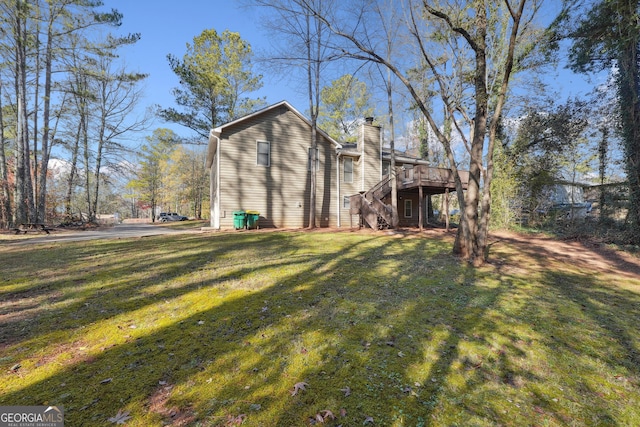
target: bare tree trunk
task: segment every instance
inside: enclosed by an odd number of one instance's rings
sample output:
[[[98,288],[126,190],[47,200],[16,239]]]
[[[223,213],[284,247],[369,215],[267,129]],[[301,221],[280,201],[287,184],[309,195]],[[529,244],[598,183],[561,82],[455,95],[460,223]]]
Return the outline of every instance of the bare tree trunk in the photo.
[[[9,226],[11,222],[11,207],[10,190],[8,180],[7,164],[5,148],[4,127],[4,121],[2,99],[2,82],[0,79],[0,227],[5,228]]]
[[[34,211],[32,215],[35,222],[44,222],[44,220],[40,221],[40,213],[38,210],[38,204],[34,201],[38,200],[39,186],[39,176],[38,172],[39,168],[38,153],[38,141],[39,109],[39,100],[40,78],[41,71],[40,50],[40,30],[39,26],[40,20],[40,11],[39,4],[37,3],[33,6],[36,11],[36,16],[34,20],[35,26],[35,68],[35,81],[33,85],[34,90],[32,118],[33,124],[33,149],[32,153],[33,159],[33,187]]]
[[[30,162],[30,146],[28,130],[27,98],[26,91],[26,50],[27,38],[26,23],[28,10],[26,4],[20,0],[16,0],[16,13],[14,21],[16,63],[15,68],[17,108],[16,155],[16,178],[15,199],[16,209],[14,222],[34,222],[33,198]]]
[[[309,101],[311,120],[311,136],[310,181],[309,223],[308,226],[311,230],[316,227],[316,194],[317,172],[316,162],[317,138],[317,123],[319,96],[317,89],[319,87],[320,71],[320,66],[313,56],[311,29],[311,18],[308,11],[306,15],[307,33],[307,67],[308,81]],[[316,33],[318,53],[321,45],[320,33]],[[317,20],[316,26],[320,25]]]
[[[598,147],[599,173],[599,181],[600,185],[599,198],[599,223],[605,223],[607,216],[606,195],[604,187],[606,176],[606,168],[608,161],[608,156],[609,142],[608,138],[609,130],[605,125],[600,130],[602,134],[602,138],[599,142]]]
[[[91,220],[92,205],[91,194],[91,184],[90,179],[91,175],[91,171],[90,158],[91,160],[90,151],[87,125],[89,124],[85,123],[85,128],[82,137],[83,156],[84,166],[85,195],[87,219]]]
[[[104,94],[104,90],[101,101],[101,108],[100,127],[98,137],[98,144],[96,154],[94,177],[93,190],[93,203],[90,202],[88,214],[89,216],[89,221],[92,222],[96,220],[98,212],[99,195],[100,185],[100,178],[103,152],[105,148],[105,139],[106,117],[106,108]]]
[[[52,45],[53,31],[53,17],[50,17],[48,28],[46,49],[45,52],[45,78],[43,114],[43,131],[41,149],[42,149],[41,158],[41,164],[39,170],[38,184],[39,189],[36,202],[37,206],[38,218],[39,222],[45,222],[46,208],[47,180],[48,167],[51,151],[50,137],[51,135],[50,120],[52,81],[52,75],[53,49]]]
[[[398,208],[398,204],[397,200],[398,196],[397,187],[397,177],[395,153],[395,132],[393,108],[391,71],[387,69],[387,81],[386,85],[387,93],[388,106],[390,129],[390,177],[391,194],[392,206],[392,221],[391,228],[397,228],[399,223]]]
[[[495,143],[508,88],[509,81],[513,68],[515,54],[515,50],[520,23],[526,0],[520,0],[517,10],[510,9],[513,23],[509,40],[507,55],[505,59],[501,85],[494,109],[489,131],[489,139],[486,160],[486,172],[484,176],[484,184],[481,205],[481,214],[477,240],[478,252],[476,255],[482,263],[488,258],[488,230],[490,221],[491,193],[491,185],[493,180]]]
[[[84,117],[81,113],[80,120],[72,148],[71,158],[71,162],[68,179],[67,180],[67,190],[65,198],[65,221],[70,222],[73,216],[72,207],[72,198],[74,191],[74,184],[76,176],[78,158],[80,141],[84,126]]]
[[[76,134],[71,149],[71,161],[69,175],[67,182],[67,191],[65,199],[65,221],[71,221],[73,217],[72,200],[77,174],[81,140],[87,138],[88,129],[87,82],[86,77],[81,70],[76,69],[76,74],[72,78],[70,83],[71,89],[71,94],[75,108],[75,112],[78,117],[78,125]]]
[[[461,218],[457,236],[453,251],[476,265],[482,264],[484,260],[484,250],[478,246],[478,213],[483,165],[484,143],[487,121],[488,97],[486,82],[487,74],[486,49],[487,18],[485,8],[481,6],[476,9],[477,16],[476,23],[476,38],[470,39],[475,55],[474,85],[475,93],[475,108],[473,136],[471,147],[468,189],[464,196],[464,202],[461,206]]]

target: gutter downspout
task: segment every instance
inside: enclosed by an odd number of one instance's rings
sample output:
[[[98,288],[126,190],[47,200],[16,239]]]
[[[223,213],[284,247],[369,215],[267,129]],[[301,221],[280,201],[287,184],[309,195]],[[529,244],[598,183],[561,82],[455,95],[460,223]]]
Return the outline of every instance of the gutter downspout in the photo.
[[[366,140],[365,135],[366,130],[365,128],[365,124],[361,124],[361,130],[362,130],[360,135],[361,141],[361,191],[365,192],[366,191],[369,189],[365,189],[365,144]]]
[[[341,154],[338,150],[337,155],[336,169],[337,185],[336,183],[337,189],[337,227],[340,228],[341,226],[341,201],[340,174],[340,154]]]
[[[214,129],[210,131],[210,137],[216,138],[215,171],[212,163],[210,175],[211,184],[215,183],[215,191],[213,185],[210,185],[210,199],[212,202],[210,208],[210,224],[212,228],[219,230],[220,228],[220,153],[221,144],[220,137],[221,133],[220,130]]]

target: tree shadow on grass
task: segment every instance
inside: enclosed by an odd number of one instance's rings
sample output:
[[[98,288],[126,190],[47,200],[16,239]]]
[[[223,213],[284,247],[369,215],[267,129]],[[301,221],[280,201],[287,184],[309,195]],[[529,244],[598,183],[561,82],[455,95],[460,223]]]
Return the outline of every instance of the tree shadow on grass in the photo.
[[[133,310],[138,310],[168,298],[174,298],[199,288],[207,278],[203,266],[231,251],[229,245],[250,246],[257,236],[236,236],[226,235],[216,239],[220,246],[212,245],[209,240],[192,237],[143,239],[128,241],[107,241],[89,245],[85,243],[48,245],[41,251],[30,249],[12,249],[2,269],[5,276],[20,282],[20,286],[6,286],[0,289],[0,296],[4,302],[0,307],[0,314],[3,318],[3,328],[0,332],[0,345],[7,346],[17,339],[22,341],[26,336],[36,337],[45,332],[52,335],[49,345],[55,343],[57,339],[65,341],[65,331],[71,330]],[[243,258],[224,265],[230,271],[218,279],[220,283],[242,274],[232,271],[234,267],[247,266],[247,260]],[[263,245],[270,246],[283,239],[275,235],[263,237]],[[186,275],[191,275],[186,283],[179,282]],[[270,250],[264,249],[261,255],[268,255]],[[192,275],[202,269],[202,275]],[[104,299],[111,302],[107,305],[103,304]]]
[[[102,394],[106,389],[95,382],[104,369],[104,375],[131,371],[134,376],[138,367],[152,367],[152,371],[144,371],[142,377],[153,378],[150,384],[158,384],[158,375],[150,375],[159,370],[154,361],[139,360],[140,347],[150,359],[161,349],[161,353],[168,355],[168,359],[160,364],[173,366],[173,370],[182,370],[185,365],[197,370],[201,362],[207,359],[209,344],[199,335],[209,327],[200,328],[203,317],[214,325],[210,330],[215,334],[209,338],[214,342],[221,337],[231,337],[242,340],[249,333],[257,328],[249,316],[245,319],[242,309],[238,312],[239,303],[260,306],[260,299],[278,297],[284,290],[270,290],[271,283],[255,291],[247,290],[248,297],[233,298],[212,310],[199,313],[193,318],[182,319],[174,325],[160,329],[151,334],[133,337],[125,344],[109,348],[98,355],[77,358],[72,365],[60,373],[13,393],[4,393],[2,401],[32,401],[41,402],[57,400],[66,394],[62,391],[52,392],[51,386],[75,383],[74,388],[92,390]],[[170,299],[175,299],[187,293],[205,289],[209,292],[231,280],[240,280],[247,276],[259,274],[260,268],[301,270],[295,265],[308,263],[313,270],[330,261],[336,254],[330,253],[315,257],[311,254],[298,256],[294,253],[300,250],[305,251],[305,247],[295,248],[295,239],[282,239],[276,235],[268,236],[259,237],[261,247],[254,255],[262,256],[262,265],[250,259],[232,260],[231,267],[225,266],[222,275],[210,274],[213,278],[155,294],[152,298],[143,299],[129,310],[140,310],[142,304],[151,305]],[[111,307],[102,307],[121,313],[129,307],[121,302],[131,299],[139,300],[139,295],[147,285],[139,285],[134,282],[125,282],[120,285],[99,290],[102,299],[110,301]],[[54,323],[35,328],[20,339],[19,345],[37,335],[61,331],[59,325]],[[75,329],[81,329],[95,322],[109,319],[109,315],[90,316],[79,314]],[[205,258],[211,258],[211,274],[215,271],[215,257],[235,251],[232,247],[222,245],[222,252],[207,248]],[[76,310],[91,300],[92,294],[51,315],[75,314]],[[205,262],[201,253],[193,259],[183,255],[180,271],[189,271],[192,266]],[[251,245],[256,237],[242,239],[234,239],[231,245]],[[125,267],[110,271],[115,279],[127,273]],[[160,378],[173,377],[172,369],[159,369]],[[288,258],[276,257],[277,251],[292,253]],[[264,264],[264,258],[270,256],[279,261]],[[99,403],[95,399],[80,407],[95,406]],[[75,421],[72,411],[69,416],[71,426]],[[64,400],[73,398],[67,395],[60,403],[67,404]],[[279,240],[282,244],[278,249],[274,242]],[[239,251],[238,255],[247,256],[246,251]],[[139,383],[136,377],[135,384],[145,384],[142,379]],[[356,246],[367,240],[355,241]],[[65,282],[59,286],[74,286]],[[265,315],[261,315],[261,325],[265,320]],[[167,337],[173,337],[172,342],[166,342]],[[46,349],[31,349],[37,353]],[[72,396],[76,399],[82,400],[83,396]],[[214,243],[224,244],[221,238]],[[72,399],[69,409],[75,408]],[[47,290],[58,285],[47,285]],[[181,382],[179,374],[177,380],[171,379],[175,382]],[[220,315],[220,323],[215,323]],[[134,398],[132,393],[127,399]],[[289,280],[285,272],[284,279]]]
[[[496,250],[498,257],[506,261],[503,265],[513,267],[526,261],[528,270],[532,272],[528,289],[532,303],[522,307],[522,317],[528,320],[537,335],[532,343],[537,347],[550,349],[542,375],[555,378],[555,388],[541,382],[531,389],[531,401],[539,417],[553,417],[568,426],[578,417],[593,425],[634,425],[640,423],[640,413],[634,408],[640,391],[640,337],[637,326],[640,322],[640,260],[628,254],[584,242],[569,242],[515,236],[501,239],[498,246],[508,242],[510,251]]]
[[[73,302],[71,311],[80,310],[87,301],[110,301],[94,313],[78,313],[76,329],[53,324],[31,331],[16,344],[54,332],[76,334],[113,319],[101,309],[125,314],[156,307],[173,321],[154,328],[152,317],[148,326],[130,330],[124,322],[120,340],[93,355],[79,351],[72,360],[38,380],[28,372],[46,368],[31,364],[11,375],[24,375],[24,384],[2,393],[2,404],[62,404],[66,407],[68,425],[108,425],[107,419],[123,408],[133,411],[128,425],[224,425],[246,414],[245,425],[308,426],[316,415],[328,409],[339,418],[327,424],[362,425],[370,416],[377,425],[525,424],[537,416],[533,405],[506,407],[499,402],[519,398],[526,404],[534,402],[536,384],[542,381],[535,370],[526,368],[537,340],[550,349],[555,343],[527,335],[532,328],[526,316],[518,318],[508,305],[513,299],[523,298],[522,279],[504,272],[496,275],[493,269],[476,270],[465,267],[448,255],[449,248],[426,239],[357,234],[338,237],[287,233],[257,234],[230,237],[170,239],[176,252],[157,259],[127,258],[124,266],[110,259],[100,266],[118,285],[85,291],[83,299]],[[152,284],[125,279],[134,265],[155,269]],[[84,276],[78,273],[54,286],[70,287]],[[127,254],[128,242],[101,247]],[[186,315],[178,313],[190,304],[197,306]],[[295,383],[307,384],[293,396]],[[51,348],[30,349],[46,354]],[[57,317],[68,313],[60,306]],[[87,254],[98,257],[100,249]],[[190,279],[176,286],[184,276]]]
[[[547,270],[543,274],[545,282],[549,284],[549,293],[538,307],[547,307],[544,311],[539,310],[531,312],[535,318],[552,317],[545,322],[553,327],[539,331],[544,334],[543,344],[555,350],[552,362],[568,361],[573,370],[563,378],[567,389],[563,396],[564,401],[571,401],[583,406],[584,412],[591,414],[592,425],[636,425],[639,418],[636,402],[640,387],[640,335],[637,328],[640,323],[640,294],[624,289],[609,281],[603,282],[592,275]],[[562,403],[550,397],[549,393],[541,392],[537,396],[540,406],[548,411],[561,411]]]

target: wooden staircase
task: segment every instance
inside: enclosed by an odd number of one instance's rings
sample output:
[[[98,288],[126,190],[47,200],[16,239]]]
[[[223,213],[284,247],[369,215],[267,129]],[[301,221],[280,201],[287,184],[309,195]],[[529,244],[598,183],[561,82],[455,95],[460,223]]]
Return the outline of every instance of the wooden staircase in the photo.
[[[378,229],[393,228],[397,227],[397,215],[395,215],[396,220],[394,225],[393,207],[384,203],[382,200],[391,192],[390,178],[388,177],[381,181],[368,191],[350,197],[350,214],[359,214],[368,225],[373,229]]]

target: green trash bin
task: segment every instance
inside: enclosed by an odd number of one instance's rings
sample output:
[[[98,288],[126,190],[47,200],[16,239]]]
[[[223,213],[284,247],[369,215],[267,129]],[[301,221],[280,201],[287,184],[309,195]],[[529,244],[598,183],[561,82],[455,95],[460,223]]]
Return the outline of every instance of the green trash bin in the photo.
[[[258,229],[259,227],[258,222],[260,213],[257,211],[246,211],[246,225],[248,229],[253,228],[254,228]]]
[[[245,228],[246,222],[246,215],[245,211],[234,211],[233,213],[234,223],[234,227],[236,230]]]

